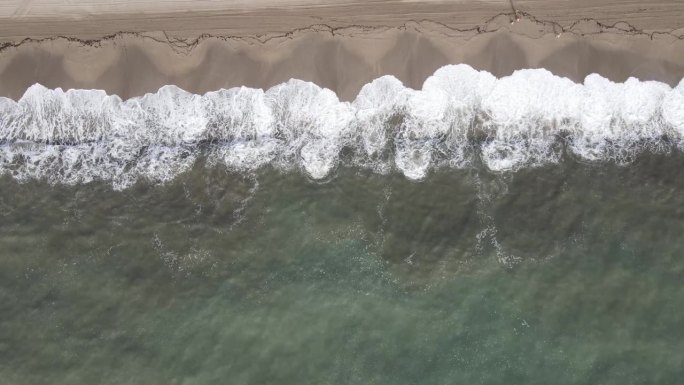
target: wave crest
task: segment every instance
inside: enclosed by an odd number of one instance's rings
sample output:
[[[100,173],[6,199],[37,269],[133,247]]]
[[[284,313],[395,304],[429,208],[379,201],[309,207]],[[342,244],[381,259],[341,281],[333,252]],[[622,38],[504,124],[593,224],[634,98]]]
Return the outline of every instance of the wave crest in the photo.
[[[407,87],[390,75],[366,84],[353,102],[341,102],[333,91],[299,80],[292,80],[265,90],[242,87],[196,95],[173,86],[164,86],[157,92],[124,101],[101,90],[51,90],[37,84],[29,88],[19,102],[0,97],[0,172],[21,180],[40,178],[53,183],[77,184],[98,180],[110,181],[119,190],[141,179],[164,183],[190,168],[199,156],[205,156],[210,164],[221,164],[238,171],[249,171],[268,165],[288,170],[298,168],[317,180],[328,176],[340,161],[341,153],[355,165],[386,173],[396,169],[411,179],[420,179],[436,167],[464,168],[479,160],[491,170],[502,172],[559,161],[564,150],[584,160],[627,163],[642,151],[665,151],[675,148],[684,149],[684,81],[674,88],[660,82],[631,79],[619,84],[592,73],[580,85],[542,69],[521,70],[499,79],[484,71],[477,71],[466,65],[448,65],[437,70],[418,91]]]

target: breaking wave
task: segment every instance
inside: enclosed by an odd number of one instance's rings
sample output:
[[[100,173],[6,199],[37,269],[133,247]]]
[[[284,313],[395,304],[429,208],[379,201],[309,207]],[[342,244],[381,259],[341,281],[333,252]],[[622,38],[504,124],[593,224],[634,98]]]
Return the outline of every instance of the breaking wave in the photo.
[[[162,184],[189,169],[200,156],[210,164],[223,164],[236,171],[251,171],[267,165],[286,170],[300,169],[316,180],[328,176],[341,161],[385,173],[397,170],[410,179],[421,179],[433,169],[441,167],[462,168],[481,163],[492,171],[503,172],[559,161],[565,153],[583,160],[627,163],[643,151],[684,150],[684,80],[674,89],[663,83],[633,79],[617,84],[595,74],[587,76],[582,85],[540,69],[521,70],[499,79],[484,71],[477,71],[466,65],[452,65],[443,67],[426,80],[421,90],[410,89],[392,76],[383,76],[364,86],[353,102],[341,102],[333,91],[299,80],[292,80],[265,90],[242,87],[196,95],[173,86],[164,86],[156,93],[124,100],[99,90],[51,90],[37,84],[29,88],[19,102],[0,97],[0,172],[20,180],[43,179],[53,183],[76,184],[99,180],[110,181],[115,189],[123,189],[142,179]]]

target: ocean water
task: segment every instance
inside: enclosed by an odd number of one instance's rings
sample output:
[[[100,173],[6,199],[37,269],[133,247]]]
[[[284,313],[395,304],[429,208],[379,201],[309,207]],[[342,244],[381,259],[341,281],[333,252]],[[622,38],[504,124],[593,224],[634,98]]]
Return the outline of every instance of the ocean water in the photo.
[[[367,84],[353,102],[341,102],[333,92],[296,79],[265,91],[243,88],[193,95],[168,85],[156,93],[124,101],[94,90],[49,90],[36,84],[18,101],[0,98],[0,384],[680,384],[684,375],[684,87],[633,79],[617,84],[593,74],[580,85],[542,70],[523,70],[501,80],[466,66],[445,66],[419,90],[410,90],[390,76]]]

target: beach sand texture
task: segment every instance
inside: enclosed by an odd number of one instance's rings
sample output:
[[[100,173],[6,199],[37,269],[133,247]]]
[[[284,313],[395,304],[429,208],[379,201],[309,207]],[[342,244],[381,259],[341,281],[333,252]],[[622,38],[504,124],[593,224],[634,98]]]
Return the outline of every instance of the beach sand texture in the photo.
[[[0,3],[0,95],[18,99],[31,84],[39,83],[51,88],[98,88],[125,98],[151,92],[166,84],[174,84],[194,93],[243,85],[266,88],[295,77],[335,90],[343,100],[353,99],[364,84],[382,75],[392,74],[410,87],[420,88],[423,81],[439,67],[461,62],[503,77],[518,69],[540,67],[581,82],[586,75],[595,72],[617,82],[632,76],[645,80],[659,80],[675,86],[684,74],[684,1],[564,1],[558,0],[496,1],[312,1],[292,0],[172,1],[104,1],[11,0]]]

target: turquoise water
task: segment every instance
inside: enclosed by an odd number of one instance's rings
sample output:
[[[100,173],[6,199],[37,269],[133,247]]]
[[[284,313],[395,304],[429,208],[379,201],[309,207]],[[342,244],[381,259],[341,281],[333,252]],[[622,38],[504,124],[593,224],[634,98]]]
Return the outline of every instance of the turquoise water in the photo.
[[[64,187],[34,180],[21,184],[6,176],[0,182],[0,384],[638,384],[680,384],[684,373],[684,178],[684,155],[644,155],[628,167],[602,163],[584,164],[570,161],[501,175],[477,168],[433,172],[424,180],[415,183],[397,174],[382,175],[343,167],[325,182],[311,181],[304,174],[263,169],[255,174],[236,174],[199,163],[169,183],[158,185],[140,181],[130,189],[115,192],[107,182]]]

